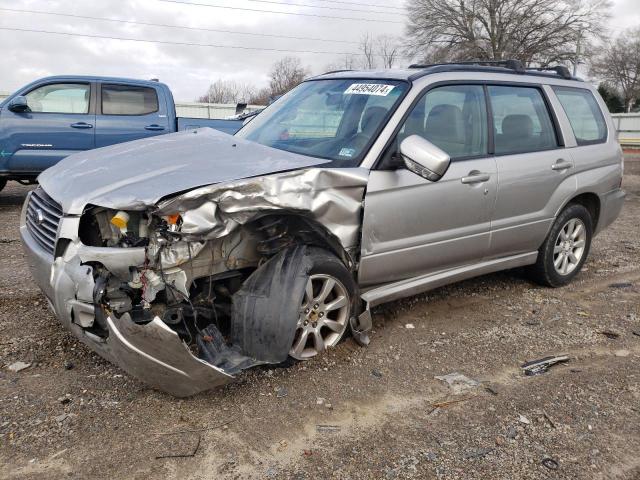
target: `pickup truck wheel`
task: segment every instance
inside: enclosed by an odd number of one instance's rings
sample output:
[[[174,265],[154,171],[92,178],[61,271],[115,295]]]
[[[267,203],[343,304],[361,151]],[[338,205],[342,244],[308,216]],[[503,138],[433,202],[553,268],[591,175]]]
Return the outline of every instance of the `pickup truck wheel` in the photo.
[[[571,204],[557,217],[544,243],[540,248],[536,264],[532,266],[530,271],[534,280],[543,285],[553,287],[559,287],[567,284],[578,274],[587,258],[591,243],[593,232],[593,223],[590,213],[583,205]]]
[[[6,185],[7,184],[7,180],[5,179],[0,179],[0,191],[2,191]]]
[[[297,360],[307,360],[314,357],[339,343],[348,328],[350,316],[354,310],[354,293],[356,289],[355,282],[350,273],[339,259],[333,255],[320,249],[313,249],[310,258],[313,265],[308,274],[304,295],[300,300],[300,311],[294,339],[289,355]]]

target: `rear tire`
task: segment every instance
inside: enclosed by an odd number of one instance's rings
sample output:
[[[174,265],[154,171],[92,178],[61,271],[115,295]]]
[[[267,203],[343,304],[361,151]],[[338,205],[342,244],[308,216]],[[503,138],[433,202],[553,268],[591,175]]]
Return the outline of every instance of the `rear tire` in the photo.
[[[5,179],[0,179],[0,191],[2,191],[6,185],[7,184],[7,180]]]
[[[577,204],[569,204],[557,217],[547,237],[539,250],[537,262],[529,268],[529,275],[533,280],[542,285],[552,287],[558,287],[568,284],[578,274],[587,258],[590,248],[593,232],[593,220],[589,212],[584,206]]]

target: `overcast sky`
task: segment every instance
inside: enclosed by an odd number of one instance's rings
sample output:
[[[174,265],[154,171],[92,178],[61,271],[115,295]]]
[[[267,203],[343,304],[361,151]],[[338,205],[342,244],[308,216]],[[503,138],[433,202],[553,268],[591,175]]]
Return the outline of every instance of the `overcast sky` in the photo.
[[[57,74],[91,74],[160,79],[171,87],[177,100],[191,101],[206,90],[208,84],[221,77],[264,86],[271,63],[287,55],[297,55],[311,72],[320,74],[327,65],[340,62],[346,53],[358,51],[357,43],[363,34],[400,36],[404,30],[403,0],[85,0],[0,0],[0,44],[3,63],[0,73],[0,91],[11,91],[39,77]],[[640,25],[639,0],[614,0],[613,15],[610,26],[614,32],[623,28]],[[278,50],[297,50],[301,52],[223,48],[209,46],[175,45],[5,30],[1,28],[76,33],[88,35]],[[242,34],[173,28],[89,19],[79,17],[96,17],[175,26],[275,35],[262,37]],[[55,12],[76,17],[46,15],[32,11]],[[297,15],[260,12],[255,10],[289,12]],[[276,35],[311,38],[284,39]],[[234,8],[211,8],[202,4],[222,6]],[[9,11],[5,9],[31,10],[27,12]],[[187,5],[179,2],[197,3],[201,5]]]

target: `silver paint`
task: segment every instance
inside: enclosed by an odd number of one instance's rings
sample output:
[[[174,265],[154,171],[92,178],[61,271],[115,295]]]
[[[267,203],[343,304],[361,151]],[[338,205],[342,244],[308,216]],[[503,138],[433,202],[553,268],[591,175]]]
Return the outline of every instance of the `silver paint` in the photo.
[[[181,232],[193,238],[208,239],[226,236],[239,226],[248,222],[259,214],[271,211],[295,212],[307,215],[320,223],[337,238],[345,249],[358,244],[363,196],[370,172],[362,168],[344,169],[324,169],[312,168],[248,179],[221,185],[213,185],[196,189],[159,204],[158,215],[180,213],[183,221]]]

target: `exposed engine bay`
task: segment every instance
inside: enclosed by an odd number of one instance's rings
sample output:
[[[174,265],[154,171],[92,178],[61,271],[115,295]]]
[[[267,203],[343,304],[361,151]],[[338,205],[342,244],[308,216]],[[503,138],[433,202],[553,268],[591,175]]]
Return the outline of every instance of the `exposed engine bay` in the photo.
[[[246,281],[257,269],[278,254],[296,245],[313,245],[318,243],[317,233],[299,216],[263,216],[219,239],[201,240],[185,239],[181,231],[182,219],[179,214],[163,216],[141,212],[116,211],[94,206],[85,212],[80,221],[80,239],[84,245],[127,249],[144,248],[144,261],[142,265],[132,266],[126,271],[113,272],[98,263],[93,264],[94,282],[95,323],[90,327],[93,333],[100,336],[108,335],[106,317],[127,314],[135,324],[145,325],[157,317],[179,335],[198,357],[233,374],[242,369],[264,362],[280,362],[286,360],[289,345],[285,342],[279,352],[273,350],[257,352],[232,341],[245,319],[233,314],[234,302],[237,309],[242,302],[241,291]],[[283,289],[283,302],[287,297],[287,291]],[[288,317],[297,321],[297,313]]]

